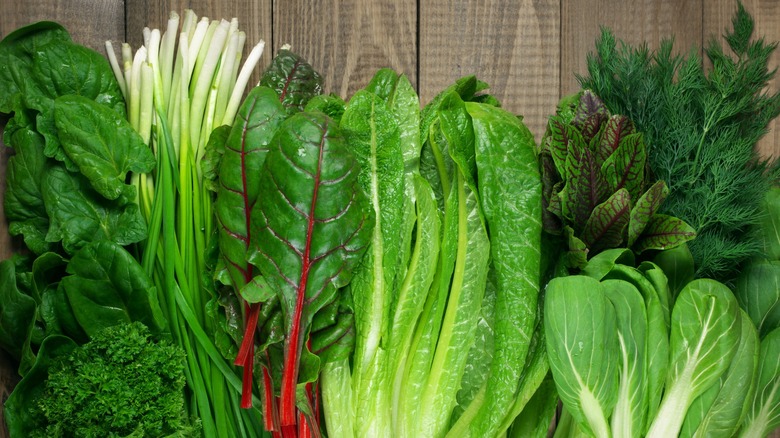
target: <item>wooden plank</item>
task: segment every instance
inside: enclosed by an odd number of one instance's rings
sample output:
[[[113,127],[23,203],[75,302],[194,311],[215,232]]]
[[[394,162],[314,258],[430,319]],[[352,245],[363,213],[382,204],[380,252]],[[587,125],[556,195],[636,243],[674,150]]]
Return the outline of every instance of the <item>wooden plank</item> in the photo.
[[[212,19],[225,19],[229,20],[235,17],[239,20],[239,29],[246,33],[246,42],[244,47],[242,60],[246,58],[251,48],[261,40],[266,41],[266,49],[258,67],[250,78],[249,84],[253,85],[257,83],[262,69],[270,63],[271,57],[270,44],[272,36],[272,0],[194,0],[190,1],[180,0],[171,0],[164,2],[153,0],[126,0],[127,17],[126,34],[127,41],[135,49],[143,44],[143,28],[147,27],[165,30],[170,12],[176,12],[182,17],[186,9],[191,9],[200,17],[208,17]]]
[[[692,47],[701,47],[702,37],[702,8],[703,0],[680,1],[676,0],[645,0],[635,1],[613,0],[562,0],[562,17],[561,96],[573,93],[579,89],[575,74],[586,74],[586,54],[595,50],[595,42],[600,33],[600,27],[605,26],[611,29],[618,38],[630,44],[639,44],[646,41],[650,49],[658,48],[662,39],[674,36],[676,52],[687,53]],[[730,3],[730,0],[718,0],[710,3]]]
[[[755,21],[754,38],[762,37],[768,42],[775,42],[780,41],[780,1],[742,0],[743,4]],[[726,1],[704,2],[704,41],[707,42],[712,37],[716,37],[723,41],[721,37],[727,29],[731,29],[731,20],[736,10],[736,2]],[[759,142],[757,147],[762,155],[780,157],[780,120],[775,119],[769,126],[769,133]],[[780,50],[775,50],[770,59],[769,69],[778,69],[780,65]],[[780,75],[776,74],[774,78],[770,83],[768,91],[773,93],[780,90]]]
[[[375,1],[361,0],[289,0],[276,2],[274,9],[274,31],[273,40],[274,52],[284,44],[290,44],[293,51],[304,57],[324,78],[325,92],[337,94],[343,98],[348,98],[357,90],[365,86],[379,67],[389,67],[408,76],[414,87],[417,83],[416,61],[417,57],[416,18],[417,9],[415,0],[379,0]]]
[[[427,0],[420,3],[420,99],[425,103],[458,78],[472,74],[491,85],[490,92],[499,99],[507,110],[521,115],[538,142],[544,130],[545,122],[559,97],[560,39],[560,0],[543,0],[512,2],[494,0],[477,2],[471,1]]]

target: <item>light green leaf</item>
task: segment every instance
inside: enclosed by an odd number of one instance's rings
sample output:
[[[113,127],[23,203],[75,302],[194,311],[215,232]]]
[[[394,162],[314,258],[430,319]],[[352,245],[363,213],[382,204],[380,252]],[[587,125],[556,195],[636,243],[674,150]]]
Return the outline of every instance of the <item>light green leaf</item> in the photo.
[[[763,338],[760,345],[759,361],[756,384],[756,391],[751,404],[749,401],[749,409],[739,436],[747,438],[765,437],[780,425],[780,359],[780,329],[775,329]]]

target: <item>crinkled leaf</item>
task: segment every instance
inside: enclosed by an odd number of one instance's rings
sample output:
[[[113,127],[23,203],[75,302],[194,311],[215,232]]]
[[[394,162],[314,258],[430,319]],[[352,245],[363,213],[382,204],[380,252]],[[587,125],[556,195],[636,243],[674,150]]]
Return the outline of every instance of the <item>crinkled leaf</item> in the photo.
[[[574,142],[569,142],[565,173],[566,195],[564,213],[569,215],[564,218],[570,220],[575,231],[581,232],[597,206],[607,200],[610,196],[606,182],[593,153],[585,146],[579,146]],[[611,194],[613,198],[621,203],[628,193],[624,195]]]
[[[650,219],[642,234],[638,240],[633,246],[635,252],[640,253],[649,249],[661,250],[673,248],[683,243],[693,240],[696,236],[696,231],[681,219],[675,217],[659,214],[655,214]]]
[[[220,252],[234,287],[238,291],[254,277],[251,266],[246,262],[247,252],[251,239],[251,228],[250,224],[251,212],[260,194],[259,182],[263,172],[262,168],[272,139],[281,123],[286,117],[284,107],[279,101],[277,93],[270,88],[259,86],[252,90],[241,105],[235,121],[227,137],[219,167],[217,196],[214,207],[218,230],[218,241]]]
[[[602,171],[611,191],[616,191],[622,188],[627,189],[631,199],[638,199],[644,188],[644,181],[645,167],[647,159],[647,153],[642,133],[635,133],[622,138],[617,149],[606,159],[602,166]]]
[[[650,220],[668,195],[669,189],[663,180],[658,180],[638,199],[634,198],[635,202],[634,206],[631,210],[627,241],[628,247],[632,246],[641,235]]]
[[[155,166],[155,158],[140,136],[123,116],[105,106],[97,104],[89,98],[77,95],[67,95],[56,99],[54,106],[54,115],[60,141],[67,155],[78,167],[81,173],[87,177],[95,190],[108,199],[112,200],[120,198],[133,199],[135,195],[135,186],[125,184],[127,172],[145,173],[150,172]]]
[[[602,284],[590,277],[580,276],[569,276],[552,279],[547,285],[545,300],[545,335],[550,366],[558,393],[565,407],[584,430],[598,437],[609,436],[608,418],[617,400],[619,351],[615,313],[613,306],[604,293]]]
[[[156,288],[134,257],[119,245],[106,241],[98,241],[85,246],[74,255],[67,267],[68,276],[61,281],[76,318],[86,333],[91,337],[103,329],[117,324],[138,321],[143,323],[154,333],[161,333],[167,330],[167,324],[159,305]]]
[[[485,402],[471,427],[473,436],[493,436],[512,406],[522,370],[517,364],[525,363],[535,324],[537,311],[537,300],[540,288],[540,252],[542,227],[541,218],[541,180],[535,157],[535,140],[527,127],[516,117],[502,109],[483,104],[467,103],[466,108],[473,122],[480,201],[485,218],[489,226],[491,260],[496,279],[495,355],[490,367],[490,376],[487,382]]]
[[[274,58],[271,64],[260,78],[258,85],[269,87],[276,92],[288,115],[302,111],[311,98],[322,93],[322,77],[312,67],[308,62],[298,55],[288,50],[280,50]]]
[[[320,309],[337,298],[336,291],[351,279],[353,268],[363,255],[371,235],[373,220],[366,196],[358,184],[359,166],[336,125],[323,113],[298,113],[283,122],[273,140],[264,165],[258,190],[265,195],[254,206],[251,217],[252,235],[248,260],[255,265],[274,287],[280,299],[286,331],[284,369],[281,385],[281,422],[284,427],[294,421],[295,388],[298,384],[299,366],[302,362],[305,339],[312,316]],[[320,370],[305,370],[305,374],[316,373]]]
[[[625,230],[629,223],[630,203],[630,198],[627,190],[621,189],[613,194],[605,201],[594,208],[584,227],[580,237],[592,252],[598,252],[604,249],[617,247],[621,245],[624,241]]]
[[[340,121],[346,108],[346,102],[340,97],[334,94],[323,94],[312,97],[306,105],[304,111],[310,112],[317,111],[325,113],[338,124]]]
[[[42,190],[47,211],[50,218],[50,225],[46,238],[50,242],[62,241],[64,249],[71,254],[89,242],[100,240],[109,240],[121,245],[126,245],[140,241],[146,237],[146,224],[136,204],[107,200],[93,189],[85,177],[71,173],[58,165],[49,169],[44,176]]]
[[[636,131],[634,126],[627,116],[621,115],[612,115],[606,121],[595,152],[601,162],[605,162],[610,155],[617,150],[623,138],[634,133]]]
[[[5,199],[3,206],[5,215],[9,223],[9,234],[14,235],[22,235],[27,246],[33,253],[40,254],[48,250],[51,246],[45,239],[49,226],[49,221],[44,202],[41,186],[47,166],[47,158],[43,155],[44,139],[40,135],[29,129],[21,129],[13,132],[10,137],[5,137],[9,144],[14,147],[15,153],[9,158],[7,166]]]

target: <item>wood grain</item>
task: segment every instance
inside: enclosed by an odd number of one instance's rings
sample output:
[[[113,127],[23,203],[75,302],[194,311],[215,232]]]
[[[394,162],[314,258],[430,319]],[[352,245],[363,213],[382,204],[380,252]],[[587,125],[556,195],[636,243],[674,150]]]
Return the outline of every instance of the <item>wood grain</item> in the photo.
[[[271,56],[270,44],[272,36],[272,25],[271,0],[170,0],[166,2],[157,0],[126,0],[127,10],[126,33],[126,41],[131,44],[134,49],[143,44],[143,28],[147,27],[165,30],[170,12],[177,12],[181,17],[186,9],[192,9],[198,17],[208,17],[213,20],[238,18],[239,24],[239,29],[246,33],[246,41],[241,59],[245,59],[252,47],[261,40],[265,41],[266,47],[258,67],[250,78],[250,85],[256,84],[263,69],[270,64]]]
[[[419,59],[420,83],[419,93],[423,103],[430,101],[434,96],[460,77],[473,74],[491,86],[490,92],[499,99],[507,110],[523,116],[525,122],[538,141],[543,133],[546,120],[559,97],[560,5],[558,0],[526,0],[514,2],[499,1],[427,0],[420,4],[420,55]]]
[[[579,88],[574,74],[586,74],[586,55],[595,50],[595,42],[600,33],[600,26],[609,27],[618,38],[630,44],[640,44],[645,41],[650,49],[659,47],[661,40],[674,35],[676,52],[687,53],[690,49],[701,47],[702,37],[702,3],[730,3],[730,0],[709,1],[699,0],[638,0],[634,1],[614,0],[562,0],[561,49],[561,96],[575,92]]]
[[[417,9],[415,0],[379,0],[375,1],[361,0],[283,0],[274,2],[274,33],[273,40],[274,52],[284,44],[290,44],[293,51],[304,57],[324,77],[326,93],[335,93],[346,99],[367,84],[378,68],[388,67],[408,76],[413,86],[417,87],[417,48],[416,19]]]
[[[767,42],[780,41],[780,2],[773,0],[743,0],[742,2],[748,12],[755,20],[754,38],[763,37]],[[710,38],[715,37],[722,41],[722,36],[727,29],[731,29],[731,20],[736,10],[736,2],[708,1],[704,3],[704,43],[708,42]],[[780,123],[777,119],[769,125],[769,132],[759,143],[757,147],[762,156],[771,156],[780,157]],[[780,65],[780,50],[775,50],[770,59],[769,69],[778,69]],[[770,82],[768,92],[775,93],[780,91],[780,74],[776,74],[774,79]]]

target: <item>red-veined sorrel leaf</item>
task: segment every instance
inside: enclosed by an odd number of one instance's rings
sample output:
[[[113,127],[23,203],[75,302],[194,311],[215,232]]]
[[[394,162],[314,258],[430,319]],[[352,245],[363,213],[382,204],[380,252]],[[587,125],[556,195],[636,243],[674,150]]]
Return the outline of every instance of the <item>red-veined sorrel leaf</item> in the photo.
[[[601,130],[603,123],[607,118],[607,114],[597,113],[599,114],[594,114],[585,119],[579,126],[576,126],[580,131],[586,143],[590,144],[598,142],[598,139],[595,139]],[[591,148],[593,151],[595,148]]]
[[[590,90],[587,89],[582,91],[573,117],[570,123],[582,131],[588,119],[592,119],[595,115],[599,125],[600,125],[602,119],[607,117],[608,112],[606,107],[602,100],[594,93]]]
[[[290,115],[303,110],[305,106],[311,98],[322,93],[322,78],[303,58],[288,50],[280,50],[260,79],[258,85],[270,87],[276,91],[289,116]]]
[[[636,133],[625,137],[621,140],[617,149],[612,153],[602,165],[602,170],[606,180],[609,184],[611,190],[616,191],[622,188],[626,188],[632,199],[637,199],[642,192],[644,183],[644,175],[647,156],[645,144],[641,133]]]
[[[630,213],[630,219],[627,238],[627,244],[630,248],[634,244],[643,232],[646,226],[668,195],[669,190],[664,181],[660,179],[648,189],[636,202]]]
[[[637,254],[649,249],[655,249],[659,250],[670,249],[695,238],[696,232],[692,227],[682,220],[675,217],[659,214],[655,214],[650,219],[642,234],[636,243],[633,248]]]
[[[625,229],[629,221],[630,205],[630,198],[627,190],[621,189],[612,194],[604,203],[600,204],[594,208],[592,214],[586,223],[580,237],[590,250],[595,253],[607,248],[618,247],[623,241]]]
[[[366,195],[357,182],[359,166],[336,125],[323,113],[297,113],[283,123],[274,138],[261,175],[260,190],[263,194],[252,211],[252,237],[248,259],[272,285],[280,299],[286,333],[284,365],[281,385],[280,420],[283,431],[292,428],[297,424],[296,398],[300,359],[311,354],[303,351],[313,314],[338,298],[338,289],[350,281],[354,265],[359,261],[368,244],[373,222]]]
[[[566,179],[567,175],[567,161],[571,143],[578,149],[587,149],[587,144],[579,131],[567,123],[560,116],[552,116],[549,121],[550,135],[549,149],[557,170],[561,177]]]
[[[603,202],[609,194],[606,182],[593,153],[586,146],[577,146],[570,142],[566,167],[566,197],[564,211],[569,210],[576,233],[580,231],[582,225],[588,221],[595,207]]]
[[[612,115],[606,122],[602,135],[595,151],[600,161],[604,163],[611,154],[617,149],[622,139],[627,136],[634,133],[635,129],[632,122],[625,115]]]
[[[549,151],[542,151],[539,156],[542,186],[542,221],[544,230],[552,234],[560,234],[562,230],[561,214],[560,209],[560,200],[555,189],[556,184],[560,179]],[[553,204],[557,203],[557,206]]]

